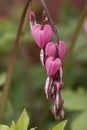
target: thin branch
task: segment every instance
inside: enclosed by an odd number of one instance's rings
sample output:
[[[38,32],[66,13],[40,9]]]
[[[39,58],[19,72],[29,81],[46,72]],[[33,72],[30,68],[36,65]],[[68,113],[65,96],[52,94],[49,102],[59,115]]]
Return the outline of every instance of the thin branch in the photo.
[[[77,25],[76,30],[72,39],[72,41],[67,54],[66,57],[63,68],[64,68],[64,71],[65,73],[70,63],[73,52],[74,48],[76,44],[76,42],[78,38],[81,28],[83,25],[84,20],[87,16],[87,5],[86,7],[83,11],[81,15],[80,19]]]
[[[7,72],[6,79],[3,89],[1,98],[0,103],[0,123],[1,123],[3,118],[6,105],[7,101],[7,99],[10,88],[11,81],[14,68],[14,66],[17,56],[20,46],[21,36],[25,35],[24,34],[27,21],[26,19],[26,15],[28,15],[28,11],[30,3],[31,0],[28,0],[25,5],[24,8],[21,18],[17,34],[13,49],[10,60]]]

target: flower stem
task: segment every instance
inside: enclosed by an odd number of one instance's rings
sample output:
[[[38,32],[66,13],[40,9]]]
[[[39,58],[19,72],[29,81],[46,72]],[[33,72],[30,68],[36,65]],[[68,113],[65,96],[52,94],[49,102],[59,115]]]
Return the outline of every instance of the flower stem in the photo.
[[[87,6],[86,6],[82,13],[76,28],[75,32],[73,36],[72,41],[67,53],[65,61],[63,66],[64,70],[65,73],[70,63],[73,52],[74,48],[76,44],[76,42],[77,40],[82,26],[85,18],[87,17]]]
[[[24,8],[21,18],[17,34],[16,38],[12,52],[10,60],[7,71],[6,79],[3,89],[1,98],[0,103],[0,124],[2,122],[4,114],[7,101],[7,99],[10,88],[11,81],[14,68],[14,66],[17,56],[20,46],[21,40],[21,36],[25,35],[24,34],[27,22],[27,17],[28,19],[27,14],[28,16],[28,11],[30,3],[31,0],[28,0],[25,5]]]
[[[50,24],[55,34],[57,45],[59,42],[59,37],[58,30],[51,17],[50,13],[46,4],[45,0],[40,0],[42,4],[48,18]]]

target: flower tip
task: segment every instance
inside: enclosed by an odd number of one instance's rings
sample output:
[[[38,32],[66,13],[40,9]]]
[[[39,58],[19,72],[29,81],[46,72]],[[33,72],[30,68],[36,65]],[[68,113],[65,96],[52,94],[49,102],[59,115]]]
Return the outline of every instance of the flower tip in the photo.
[[[29,17],[30,21],[35,21],[36,19],[36,17],[34,11],[30,11],[29,13]]]

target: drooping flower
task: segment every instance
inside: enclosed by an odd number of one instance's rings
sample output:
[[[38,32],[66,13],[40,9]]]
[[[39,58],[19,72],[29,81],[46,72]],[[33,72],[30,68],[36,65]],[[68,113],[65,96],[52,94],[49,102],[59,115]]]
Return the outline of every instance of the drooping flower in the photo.
[[[54,43],[53,42],[49,42],[46,46],[45,50],[45,54],[48,56],[53,56],[54,58],[56,51],[56,47]],[[66,46],[65,42],[61,41],[59,41],[58,52],[58,57],[62,60],[63,59],[65,55],[67,50],[67,46]]]
[[[61,99],[60,95],[58,95],[58,99],[59,100],[55,100],[52,107],[52,112],[56,120],[60,120],[62,117],[63,119],[65,114],[63,106],[64,101],[65,100]],[[58,104],[57,102],[58,101]],[[57,107],[57,105],[58,105],[58,106]]]
[[[58,53],[59,51],[58,55],[61,60],[63,59],[65,55],[67,50],[67,46],[66,46],[65,42],[61,41],[59,41],[59,48],[58,46],[59,50]]]
[[[50,43],[47,43],[45,50],[45,54],[48,56],[50,56],[54,57],[56,52],[56,48],[54,43],[52,42],[48,42]]]
[[[84,22],[84,25],[85,37],[87,43],[87,17]]]
[[[56,73],[57,73],[61,66],[61,60],[58,58],[54,59],[54,57],[48,57],[46,61],[46,62],[45,66],[46,64],[47,75],[50,77],[54,77]]]
[[[59,93],[63,87],[64,83],[62,82],[54,81],[54,83],[53,83],[56,93]]]
[[[49,42],[50,42],[51,39],[53,35],[53,31],[50,25],[47,24],[43,26],[39,24],[35,24],[32,28],[31,33],[32,33],[32,37],[33,37],[36,43],[41,49],[45,48],[46,44]]]

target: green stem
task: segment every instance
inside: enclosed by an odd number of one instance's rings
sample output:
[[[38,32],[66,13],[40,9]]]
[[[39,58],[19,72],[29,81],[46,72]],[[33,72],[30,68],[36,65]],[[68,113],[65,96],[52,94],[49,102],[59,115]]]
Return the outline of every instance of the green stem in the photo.
[[[87,16],[87,6],[83,11],[79,21],[77,25],[76,30],[72,39],[72,41],[68,51],[66,57],[63,67],[64,69],[64,71],[65,73],[70,63],[72,56],[74,48],[76,44],[76,42],[78,38],[81,28],[83,25],[84,20]]]
[[[4,114],[7,101],[7,99],[10,88],[11,81],[14,68],[14,66],[17,56],[20,46],[21,40],[21,36],[23,36],[25,31],[25,28],[27,23],[26,16],[28,15],[28,11],[30,3],[31,0],[28,0],[25,5],[24,8],[21,18],[17,34],[13,49],[10,60],[9,65],[7,71],[6,79],[3,89],[1,98],[0,103],[0,122],[1,124]]]

